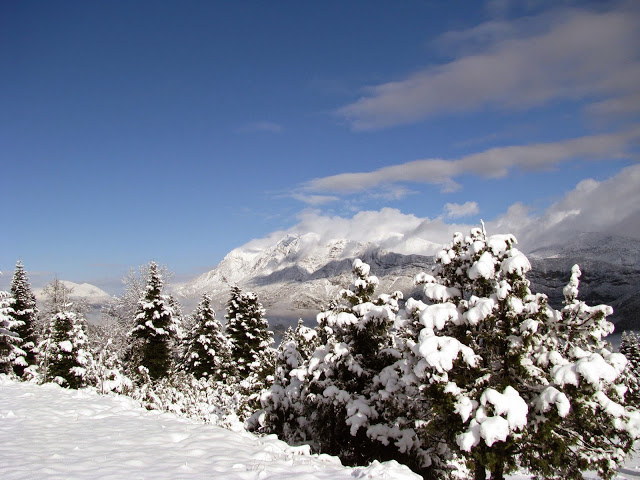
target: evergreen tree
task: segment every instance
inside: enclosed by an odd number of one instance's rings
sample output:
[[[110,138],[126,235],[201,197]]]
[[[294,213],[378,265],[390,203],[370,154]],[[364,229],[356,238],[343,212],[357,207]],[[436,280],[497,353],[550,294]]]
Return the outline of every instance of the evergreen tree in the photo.
[[[397,359],[391,332],[401,293],[379,296],[374,302],[373,295],[378,282],[377,278],[369,274],[370,266],[357,259],[353,263],[353,282],[349,288],[341,291],[338,300],[332,303],[331,309],[318,315],[318,345],[308,362],[290,372],[291,383],[281,380],[272,391],[275,408],[271,408],[271,417],[267,421],[284,422],[282,426],[276,424],[271,427],[285,436],[285,440],[297,443],[303,441],[310,442],[316,451],[339,456],[347,464],[363,464],[374,459],[385,460],[393,458],[393,453],[369,434],[371,426],[379,421],[379,413],[376,409],[376,397],[375,378],[382,370]],[[289,355],[290,368],[301,361],[296,356]]]
[[[623,331],[621,340],[620,351],[627,359],[627,364],[625,373],[629,390],[625,396],[626,401],[637,407],[640,406],[640,340],[635,332],[631,332]]]
[[[92,360],[86,333],[86,321],[74,306],[69,297],[72,291],[56,278],[45,290],[50,298],[48,310],[51,316],[47,325],[43,341],[39,344],[38,349],[41,355],[40,361],[44,376],[45,382],[52,381],[66,387],[75,388],[86,386],[89,382],[88,370]]]
[[[14,364],[14,371],[18,376],[22,376],[27,365],[37,365],[37,342],[38,338],[37,329],[37,319],[38,313],[35,296],[32,292],[29,281],[21,261],[17,261],[15,270],[11,285],[11,294],[14,300],[13,309],[14,309],[13,318],[18,322],[23,322],[14,328],[22,342],[20,348],[24,351],[24,355],[21,360]]]
[[[596,470],[604,478],[611,478],[616,475],[616,469],[632,449],[634,441],[640,436],[640,414],[624,396],[629,391],[628,378],[624,373],[627,361],[623,354],[613,353],[611,345],[603,339],[614,331],[614,325],[605,319],[614,311],[610,306],[602,305],[591,307],[578,300],[580,269],[574,264],[569,283],[564,289],[565,306],[544,325],[543,342],[533,356],[534,365],[550,369],[550,384],[537,399],[536,410],[546,412],[556,406],[559,414],[536,417],[532,423],[534,427],[528,451],[523,463],[531,470],[549,478],[582,478],[583,470]],[[541,449],[550,447],[555,454],[550,458],[541,455]]]
[[[175,320],[169,302],[168,296],[162,294],[163,282],[158,265],[153,261],[149,266],[148,276],[144,294],[138,302],[135,324],[129,335],[138,341],[139,357],[133,361],[148,370],[149,377],[154,380],[167,376],[172,368],[173,360],[173,340],[179,335],[180,327]]]
[[[220,323],[215,316],[215,312],[211,304],[211,297],[205,294],[193,314],[193,326],[187,334],[184,341],[184,351],[181,368],[188,373],[192,374],[197,378],[204,378],[222,381],[234,375],[234,368],[231,359],[231,347]]]
[[[423,274],[418,278],[431,305],[408,300],[404,333],[407,358],[396,365],[396,375],[386,372],[384,384],[389,389],[400,379],[400,391],[407,392],[421,391],[423,425],[416,424],[415,439],[424,454],[424,466],[432,463],[439,469],[461,457],[472,468],[476,479],[484,479],[487,469],[493,479],[499,479],[518,466],[526,466],[533,473],[548,478],[581,478],[581,470],[592,468],[609,477],[638,434],[638,413],[622,406],[624,388],[621,373],[625,363],[623,355],[612,353],[602,338],[612,330],[605,318],[610,311],[606,306],[588,307],[577,299],[577,266],[565,291],[566,305],[561,313],[548,308],[545,296],[533,294],[526,276],[531,267],[526,257],[515,248],[516,240],[512,235],[486,236],[484,229],[474,229],[468,237],[456,233],[451,244],[437,255],[435,277]],[[411,377],[402,365],[413,365]]]
[[[21,325],[20,321],[15,319],[15,312],[12,306],[14,300],[8,292],[0,291],[0,373],[11,373],[16,363],[24,366],[24,358],[25,352],[19,347],[21,340],[16,331]]]
[[[261,399],[264,416],[260,420],[261,425],[253,427],[268,433],[274,434],[292,444],[304,443],[307,439],[302,432],[305,430],[304,415],[300,393],[304,376],[304,366],[308,361],[316,346],[317,334],[315,330],[305,326],[300,318],[295,330],[289,326],[278,348],[275,364],[274,382]]]
[[[85,331],[85,322],[83,318],[79,318],[75,312],[63,310],[55,314],[51,321],[45,340],[40,347],[43,354],[43,364],[45,376],[45,381],[52,381],[66,387],[77,388],[85,386],[89,383],[88,372],[92,360]]]
[[[245,379],[255,372],[263,382],[268,376],[273,374],[274,353],[272,346],[274,342],[272,333],[269,329],[268,321],[265,317],[265,311],[256,294],[251,292],[244,292],[237,286],[232,286],[231,291],[231,296],[227,306],[227,319],[226,330],[231,346],[231,357],[237,368],[239,376]]]

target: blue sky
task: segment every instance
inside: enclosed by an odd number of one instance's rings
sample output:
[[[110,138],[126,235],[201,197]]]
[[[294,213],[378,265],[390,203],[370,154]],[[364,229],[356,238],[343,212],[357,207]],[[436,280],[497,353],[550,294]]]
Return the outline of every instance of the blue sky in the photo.
[[[35,284],[54,275],[77,282],[89,281],[113,291],[127,269],[156,259],[185,279],[215,266],[227,252],[253,239],[278,237],[282,232],[325,229],[333,235],[365,238],[374,224],[378,241],[388,232],[428,236],[427,240],[446,241],[452,230],[487,221],[494,230],[511,229],[531,248],[580,230],[603,230],[640,238],[638,143],[640,136],[640,10],[634,2],[471,1],[181,2],[174,1],[56,2],[25,1],[0,4],[0,154],[5,227],[0,244],[0,267],[6,284],[17,259],[22,259]]]

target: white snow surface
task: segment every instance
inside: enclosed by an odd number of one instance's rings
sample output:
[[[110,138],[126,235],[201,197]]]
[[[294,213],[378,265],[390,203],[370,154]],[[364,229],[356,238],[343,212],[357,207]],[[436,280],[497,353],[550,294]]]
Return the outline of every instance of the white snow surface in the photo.
[[[240,480],[265,479],[329,480],[352,479],[419,480],[419,476],[396,462],[374,463],[367,467],[344,467],[337,458],[324,455],[309,455],[304,447],[291,447],[272,436],[258,437],[246,432],[234,432],[212,425],[199,424],[167,413],[146,410],[128,397],[112,395],[102,396],[90,390],[68,390],[53,384],[40,385],[14,381],[0,374],[0,462],[3,480],[22,479],[175,479],[179,478]]]

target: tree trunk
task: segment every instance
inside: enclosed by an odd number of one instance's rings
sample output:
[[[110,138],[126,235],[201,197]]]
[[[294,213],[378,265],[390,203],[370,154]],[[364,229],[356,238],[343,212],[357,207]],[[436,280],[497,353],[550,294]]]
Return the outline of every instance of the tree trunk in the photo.
[[[501,462],[495,466],[491,474],[491,479],[494,480],[504,480],[504,464],[505,463]]]
[[[474,474],[474,480],[486,480],[486,471],[485,466],[476,461],[475,465]]]

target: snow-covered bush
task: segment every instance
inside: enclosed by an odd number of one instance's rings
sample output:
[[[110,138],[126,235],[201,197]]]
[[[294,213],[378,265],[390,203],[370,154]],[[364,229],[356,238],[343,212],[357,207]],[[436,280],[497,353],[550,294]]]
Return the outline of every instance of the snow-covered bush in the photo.
[[[89,375],[93,384],[99,393],[104,394],[112,392],[123,394],[129,393],[133,387],[133,382],[125,373],[124,367],[119,357],[119,353],[110,337],[98,350],[93,352],[92,360],[89,371]]]
[[[241,413],[246,400],[237,390],[235,385],[229,385],[224,382],[205,378],[197,379],[193,375],[182,372],[178,372],[155,382],[149,378],[139,386],[134,388],[128,395],[141,402],[144,407],[151,410],[158,410],[173,413],[177,415],[206,423],[210,423],[234,430],[241,428],[242,423],[237,413]],[[146,372],[142,367],[143,378]]]

